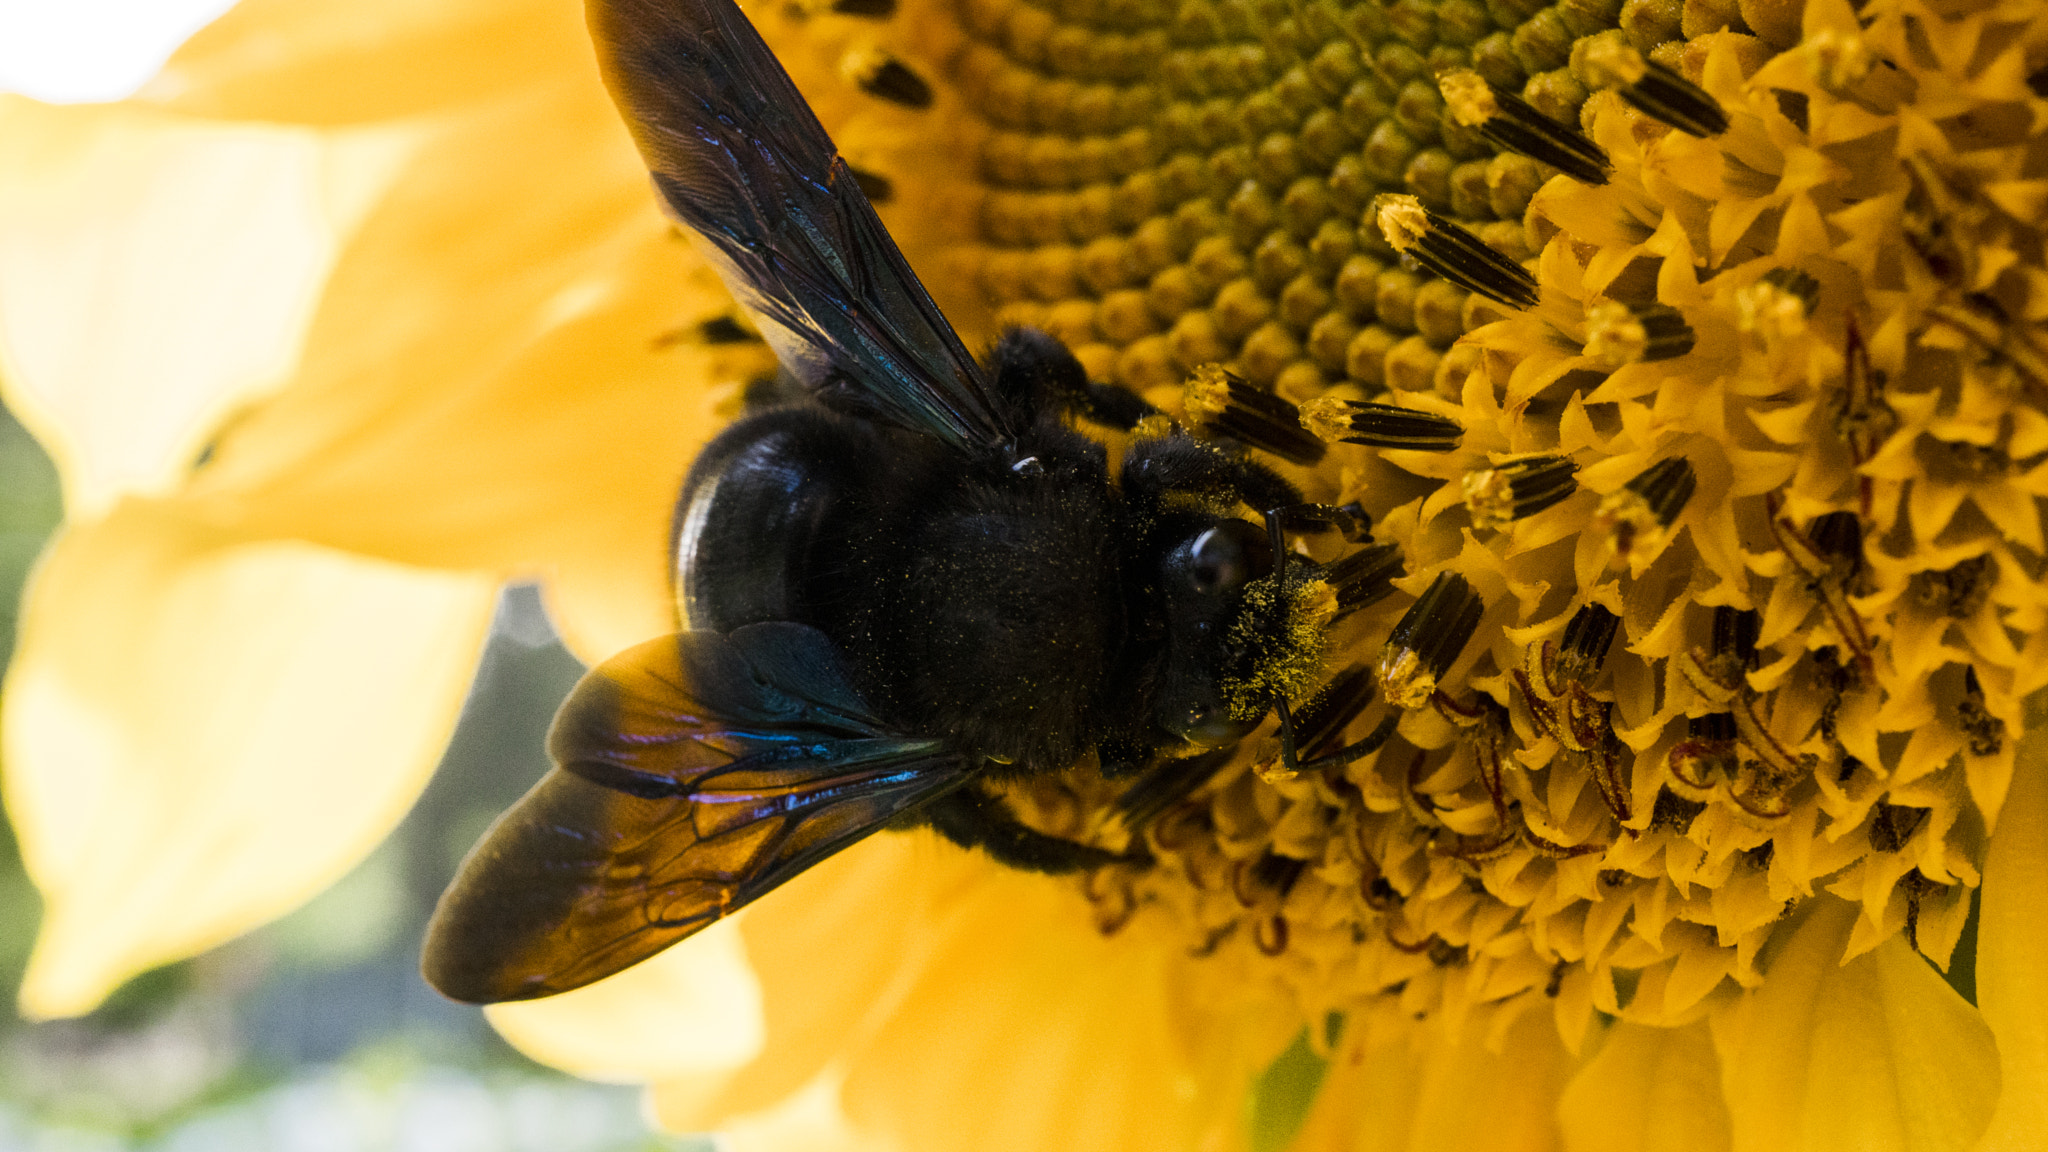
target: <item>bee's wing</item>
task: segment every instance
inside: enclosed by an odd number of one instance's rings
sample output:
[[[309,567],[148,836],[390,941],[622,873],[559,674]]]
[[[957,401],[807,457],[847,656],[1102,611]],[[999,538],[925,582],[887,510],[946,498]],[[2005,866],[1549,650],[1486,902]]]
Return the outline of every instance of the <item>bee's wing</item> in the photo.
[[[751,310],[788,370],[826,399],[974,451],[1006,442],[1011,433],[980,369],[917,279],[801,94],[732,0],[588,0],[589,17],[603,73],[671,213],[703,237],[731,291]]]
[[[722,917],[967,778],[961,760],[934,741],[888,732],[872,719],[844,675],[835,647],[819,631],[795,623],[768,623],[721,634],[681,633],[633,648],[590,671],[558,713],[548,744],[557,767],[497,821],[464,862],[429,925],[423,968],[430,983],[453,999],[484,1004],[567,992],[628,967]]]

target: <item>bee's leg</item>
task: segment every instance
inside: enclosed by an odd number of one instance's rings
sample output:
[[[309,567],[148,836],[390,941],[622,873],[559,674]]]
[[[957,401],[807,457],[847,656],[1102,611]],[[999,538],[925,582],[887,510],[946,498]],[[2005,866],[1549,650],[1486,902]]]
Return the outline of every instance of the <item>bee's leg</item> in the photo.
[[[1154,766],[1125,790],[1114,802],[1126,827],[1137,829],[1155,819],[1214,777],[1234,756],[1236,749],[1232,746],[1181,759],[1168,760]]]
[[[1145,419],[1162,414],[1160,410],[1129,389],[1118,385],[1089,382],[1082,397],[1071,407],[1083,418],[1093,423],[1125,432],[1132,432]]]
[[[1091,382],[1081,364],[1057,338],[1037,329],[1022,327],[1009,329],[1001,335],[991,355],[994,391],[1010,407],[1034,416],[1048,410],[1069,411],[1093,423],[1129,432],[1148,416],[1159,414],[1157,409],[1133,392],[1122,387]]]
[[[1332,530],[1341,532],[1346,540],[1353,543],[1362,543],[1370,538],[1372,521],[1370,516],[1357,501],[1342,506],[1308,503],[1262,510],[1267,516],[1278,517],[1284,527],[1300,532],[1313,534]]]
[[[1129,857],[1040,832],[1023,825],[999,799],[971,784],[952,791],[919,811],[919,815],[943,836],[965,848],[980,848],[1000,863],[1017,869],[1058,875],[1133,860]]]

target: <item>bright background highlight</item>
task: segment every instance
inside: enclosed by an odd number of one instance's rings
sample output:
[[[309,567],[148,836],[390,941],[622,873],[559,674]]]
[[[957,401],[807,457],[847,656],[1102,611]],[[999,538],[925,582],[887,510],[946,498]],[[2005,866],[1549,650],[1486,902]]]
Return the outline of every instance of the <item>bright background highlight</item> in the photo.
[[[22,93],[47,102],[70,103],[118,100],[128,95],[155,73],[180,43],[232,6],[233,0],[0,0],[0,90]]]

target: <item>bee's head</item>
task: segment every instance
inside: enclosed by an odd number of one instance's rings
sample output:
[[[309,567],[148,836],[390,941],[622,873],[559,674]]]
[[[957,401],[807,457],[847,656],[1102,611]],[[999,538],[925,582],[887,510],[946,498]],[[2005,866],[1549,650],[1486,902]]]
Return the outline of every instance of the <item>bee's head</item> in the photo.
[[[1277,700],[1297,698],[1313,685],[1323,657],[1323,631],[1335,607],[1328,588],[1307,565],[1295,564],[1276,579],[1274,553],[1267,531],[1235,517],[1210,517],[1189,526],[1161,560],[1160,586],[1165,609],[1166,650],[1153,698],[1153,719],[1159,729],[1193,749],[1224,747],[1249,735]]]

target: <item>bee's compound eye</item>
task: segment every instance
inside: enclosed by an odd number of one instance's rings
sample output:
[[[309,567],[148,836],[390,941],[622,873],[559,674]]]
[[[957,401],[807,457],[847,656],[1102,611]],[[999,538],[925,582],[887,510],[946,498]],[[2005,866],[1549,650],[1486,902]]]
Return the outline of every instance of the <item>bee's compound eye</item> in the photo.
[[[1271,570],[1270,547],[1263,533],[1247,522],[1233,519],[1225,521],[1200,533],[1189,547],[1188,577],[1196,591],[1210,594],[1231,591],[1265,575]]]

